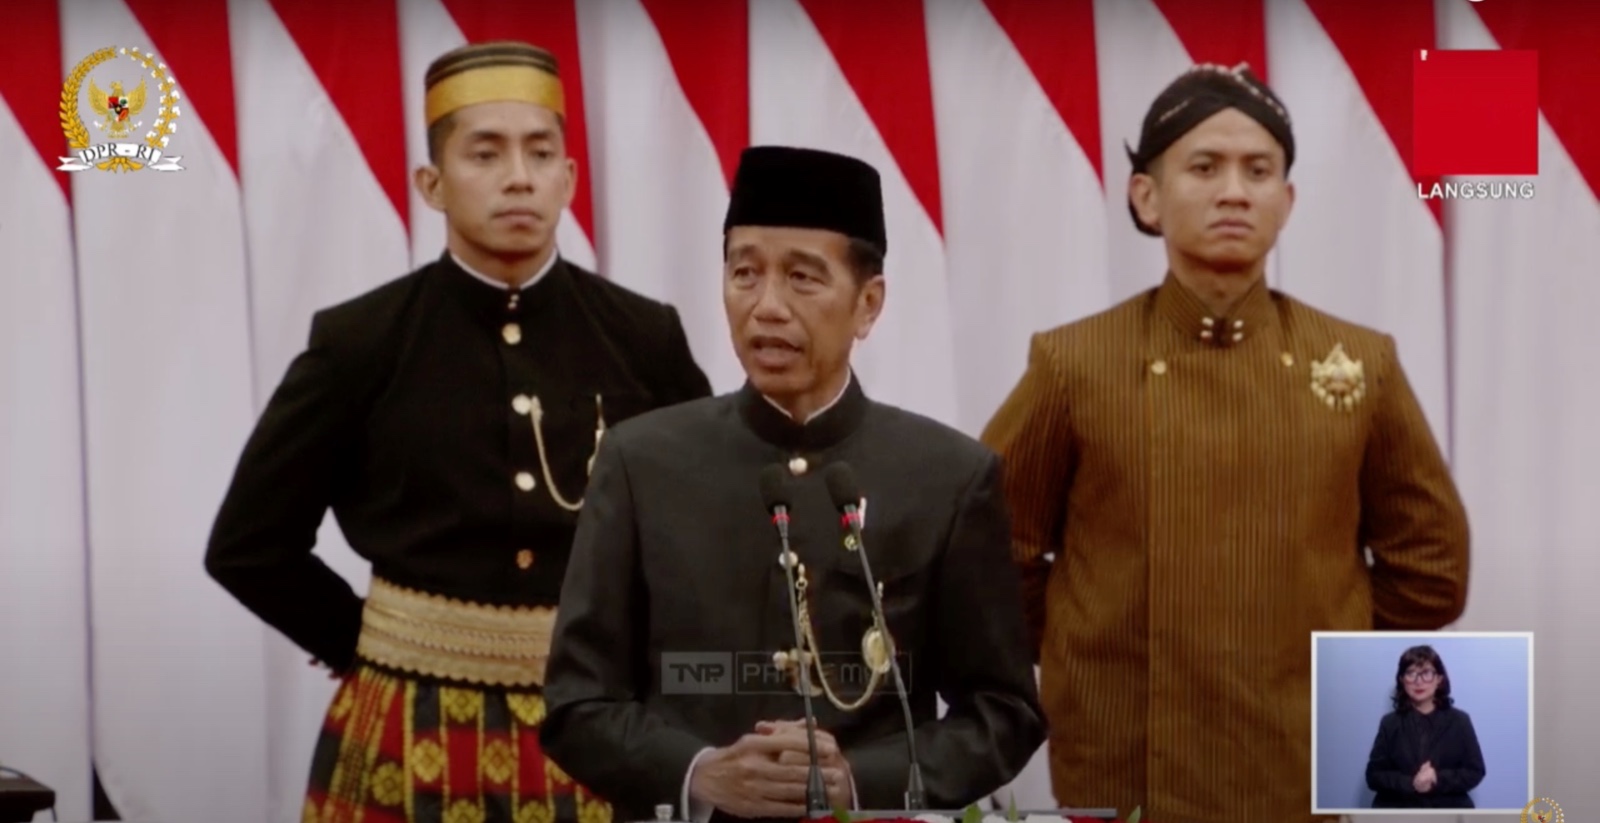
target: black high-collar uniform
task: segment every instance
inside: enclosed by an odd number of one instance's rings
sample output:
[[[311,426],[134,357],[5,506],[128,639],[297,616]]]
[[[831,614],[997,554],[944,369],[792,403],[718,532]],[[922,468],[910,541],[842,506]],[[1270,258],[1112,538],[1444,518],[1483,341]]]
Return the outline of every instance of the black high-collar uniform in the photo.
[[[1017,574],[1009,559],[1010,533],[997,456],[974,440],[935,421],[870,400],[855,378],[833,407],[803,424],[781,412],[749,385],[736,392],[641,416],[616,429],[601,451],[577,533],[548,669],[541,741],[548,755],[579,782],[615,804],[620,819],[645,819],[659,802],[681,808],[687,767],[703,748],[729,745],[764,720],[802,718],[803,702],[771,665],[774,653],[794,647],[794,633],[777,533],[762,503],[759,475],[770,464],[784,465],[792,477],[791,548],[806,567],[813,624],[842,700],[862,694],[861,638],[871,623],[871,599],[858,555],[844,549],[842,525],[823,480],[825,466],[840,460],[851,465],[866,499],[864,541],[907,680],[928,801],[935,808],[961,808],[1015,778],[1045,737],[1021,610]],[[902,807],[909,765],[902,711],[889,680],[858,711],[841,711],[822,696],[813,701],[820,726],[834,735],[850,763],[862,809]],[[939,693],[951,708],[944,718],[936,717]]]
[[[249,609],[319,659],[340,670],[351,664],[360,628],[362,601],[345,581],[313,554],[318,526],[331,508],[352,550],[372,563],[373,573],[397,584],[472,602],[545,606],[558,601],[577,514],[558,505],[551,489],[574,505],[584,497],[599,415],[608,429],[642,412],[709,395],[710,383],[692,358],[677,312],[560,259],[533,284],[516,290],[489,284],[466,272],[447,254],[428,266],[314,316],[308,346],[292,363],[247,443],[213,530],[205,561],[208,572]],[[535,401],[542,409],[543,461],[533,421]]]

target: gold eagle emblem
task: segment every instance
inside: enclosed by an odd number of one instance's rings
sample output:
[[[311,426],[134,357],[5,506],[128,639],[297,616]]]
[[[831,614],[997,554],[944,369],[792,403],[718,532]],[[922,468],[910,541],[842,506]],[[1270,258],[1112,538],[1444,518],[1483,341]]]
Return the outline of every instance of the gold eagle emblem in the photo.
[[[140,113],[146,104],[146,86],[143,79],[135,89],[125,93],[120,81],[112,81],[109,92],[103,91],[92,78],[89,91],[91,108],[105,121],[96,121],[94,126],[108,133],[113,140],[126,138],[140,123],[132,122],[132,117]]]
[[[1349,411],[1364,398],[1366,386],[1362,362],[1348,357],[1341,344],[1337,344],[1323,360],[1313,360],[1311,364],[1311,391],[1332,409]]]
[[[1560,823],[1564,823],[1564,814],[1559,805],[1549,798],[1542,797],[1531,801],[1525,807],[1520,817],[1521,823]]]

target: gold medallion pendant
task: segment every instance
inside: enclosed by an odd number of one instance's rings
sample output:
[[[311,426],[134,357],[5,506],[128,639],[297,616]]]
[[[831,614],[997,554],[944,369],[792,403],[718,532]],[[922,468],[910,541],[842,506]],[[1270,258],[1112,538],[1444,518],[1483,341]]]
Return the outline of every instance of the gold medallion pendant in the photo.
[[[861,654],[870,671],[877,675],[885,674],[890,670],[892,653],[892,642],[881,629],[875,626],[863,634],[861,645]]]

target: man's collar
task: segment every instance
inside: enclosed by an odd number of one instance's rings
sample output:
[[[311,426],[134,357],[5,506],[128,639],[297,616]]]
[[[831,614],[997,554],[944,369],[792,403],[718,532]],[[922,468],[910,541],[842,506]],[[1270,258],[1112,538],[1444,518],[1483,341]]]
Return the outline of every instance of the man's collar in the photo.
[[[798,423],[775,403],[757,391],[748,379],[738,393],[738,407],[742,419],[758,437],[781,448],[806,452],[828,449],[847,438],[859,428],[870,405],[858,378],[852,373],[840,395],[826,407],[811,415],[804,424]]]
[[[812,412],[803,423],[808,424],[836,406],[845,396],[854,381],[853,370],[847,373],[846,381],[836,396],[828,403]],[[763,399],[792,420],[794,416],[776,401],[763,395]]]
[[[1192,291],[1169,272],[1155,294],[1155,310],[1172,324],[1183,338],[1206,347],[1224,349],[1240,345],[1278,319],[1275,302],[1264,276],[1250,287],[1227,316],[1218,316]]]
[[[503,281],[489,276],[471,267],[452,251],[448,251],[449,256],[457,266],[470,275],[486,284],[502,290],[510,291],[510,286]],[[546,262],[535,275],[520,286],[519,290],[525,291],[539,282],[555,265],[560,257],[559,250],[553,250]]]

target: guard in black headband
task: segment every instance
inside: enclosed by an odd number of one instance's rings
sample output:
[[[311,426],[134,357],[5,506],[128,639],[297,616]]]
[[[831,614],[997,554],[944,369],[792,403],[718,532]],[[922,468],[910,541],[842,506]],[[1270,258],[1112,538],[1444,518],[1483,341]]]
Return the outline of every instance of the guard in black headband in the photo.
[[[1154,101],[1143,122],[1139,150],[1126,148],[1134,176],[1149,174],[1153,163],[1179,140],[1213,116],[1228,109],[1238,110],[1264,128],[1283,150],[1282,173],[1285,177],[1296,156],[1290,118],[1285,107],[1275,94],[1252,74],[1244,63],[1230,69],[1212,64],[1202,64],[1194,67],[1169,85]],[[1145,234],[1161,237],[1161,232],[1141,219],[1137,210],[1130,201],[1130,210],[1136,227]]]
[[[1401,628],[1435,631],[1456,620],[1464,609],[1469,567],[1469,528],[1463,504],[1390,335],[1340,319],[1267,286],[1264,266],[1294,201],[1287,173],[1296,153],[1286,106],[1243,67],[1198,66],[1162,92],[1145,120],[1128,193],[1136,225],[1164,242],[1167,268],[1159,284],[1105,311],[1034,336],[1024,375],[982,435],[1004,464],[1014,543],[1051,732],[1050,767],[1053,796],[1063,807],[1140,807],[1151,821],[1300,823],[1315,819],[1311,786],[1311,632]],[[1460,803],[1483,772],[1458,751],[1398,759],[1381,731],[1364,779],[1380,795],[1435,809]]]

